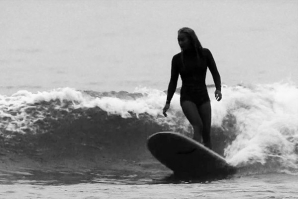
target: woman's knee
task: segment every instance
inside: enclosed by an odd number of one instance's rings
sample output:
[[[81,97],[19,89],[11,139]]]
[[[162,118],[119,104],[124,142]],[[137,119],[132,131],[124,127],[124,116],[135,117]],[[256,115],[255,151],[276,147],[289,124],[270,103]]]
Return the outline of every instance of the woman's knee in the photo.
[[[202,124],[191,124],[195,132],[198,132],[202,134],[202,133],[204,129]]]

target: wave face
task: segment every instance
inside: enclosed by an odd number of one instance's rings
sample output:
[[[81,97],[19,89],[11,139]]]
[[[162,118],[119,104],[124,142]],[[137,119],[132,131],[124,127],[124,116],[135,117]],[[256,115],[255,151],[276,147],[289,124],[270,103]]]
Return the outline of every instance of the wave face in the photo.
[[[46,92],[33,93],[26,91],[20,91],[10,96],[0,96],[0,147],[1,169],[9,170],[23,168],[50,170],[55,169],[89,169],[93,168],[110,169],[125,169],[129,163],[149,168],[153,158],[146,148],[146,141],[148,136],[159,131],[175,131],[192,137],[191,127],[182,112],[179,102],[179,92],[175,93],[167,117],[162,116],[162,110],[166,97],[166,92],[154,89],[138,88],[133,92],[129,93],[124,91],[114,92],[79,91],[71,88],[62,88]],[[213,86],[209,87],[212,106],[212,138],[214,150],[225,157],[230,164],[246,169],[272,171],[285,171],[291,173],[297,173],[298,169],[298,90],[295,85],[284,83],[275,83],[277,84],[246,86],[241,85],[230,87],[225,85],[222,90],[224,99],[220,102],[215,101],[213,95]]]

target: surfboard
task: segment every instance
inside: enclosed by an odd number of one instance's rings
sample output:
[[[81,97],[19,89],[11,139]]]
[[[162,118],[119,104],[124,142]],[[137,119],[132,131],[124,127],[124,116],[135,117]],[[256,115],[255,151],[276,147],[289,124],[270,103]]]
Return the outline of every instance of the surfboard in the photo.
[[[228,164],[223,157],[199,143],[192,139],[178,133],[172,132],[159,132],[150,136],[147,141],[147,146],[152,155],[160,162],[167,167],[173,171],[175,175],[185,175],[202,176],[227,175],[232,174],[236,172],[236,168]]]

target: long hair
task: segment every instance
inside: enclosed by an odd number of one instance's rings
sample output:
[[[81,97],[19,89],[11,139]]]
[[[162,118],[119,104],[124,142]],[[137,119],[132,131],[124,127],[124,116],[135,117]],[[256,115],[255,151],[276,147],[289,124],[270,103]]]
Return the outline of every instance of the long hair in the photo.
[[[200,41],[199,40],[196,34],[193,29],[186,27],[184,27],[178,30],[178,34],[182,33],[186,34],[188,38],[191,42],[192,46],[195,50],[197,54],[198,59],[200,58],[204,59],[203,52],[203,48]],[[184,64],[183,53],[182,51],[182,55],[181,57],[183,65],[185,68]]]

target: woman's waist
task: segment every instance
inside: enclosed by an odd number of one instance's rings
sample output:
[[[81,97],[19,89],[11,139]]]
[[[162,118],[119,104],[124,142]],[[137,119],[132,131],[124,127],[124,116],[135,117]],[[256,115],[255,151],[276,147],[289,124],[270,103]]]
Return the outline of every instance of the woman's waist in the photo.
[[[193,96],[208,95],[208,91],[206,85],[205,87],[201,87],[196,85],[183,85],[181,88],[181,95],[188,95]]]
[[[186,89],[189,90],[187,89],[194,90],[207,90],[207,86],[204,84],[187,83],[183,83],[182,86],[181,90],[182,89]]]

